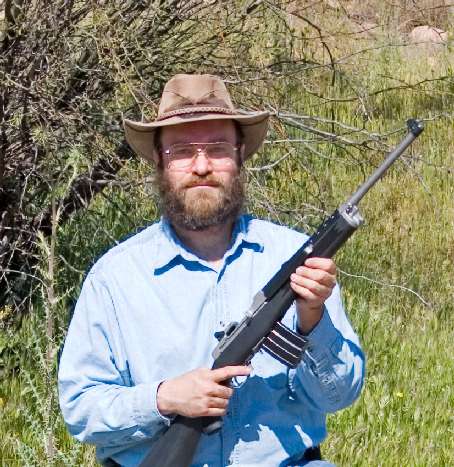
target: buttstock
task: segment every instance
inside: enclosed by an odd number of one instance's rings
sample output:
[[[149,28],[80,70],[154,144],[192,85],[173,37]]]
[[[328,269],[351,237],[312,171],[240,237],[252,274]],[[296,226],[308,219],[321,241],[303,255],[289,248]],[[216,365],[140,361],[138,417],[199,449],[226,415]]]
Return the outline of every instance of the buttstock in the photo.
[[[191,465],[202,431],[204,422],[204,418],[190,418],[178,416],[167,430],[153,445],[150,451],[142,462],[138,467],[187,467]]]

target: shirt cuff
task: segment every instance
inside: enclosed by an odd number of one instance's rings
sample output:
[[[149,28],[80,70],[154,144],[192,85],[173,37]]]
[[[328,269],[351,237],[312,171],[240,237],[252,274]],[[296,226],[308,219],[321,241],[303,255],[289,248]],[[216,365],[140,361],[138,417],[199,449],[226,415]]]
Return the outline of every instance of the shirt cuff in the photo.
[[[169,426],[173,420],[171,417],[167,417],[160,413],[157,406],[157,390],[162,381],[140,384],[135,386],[134,411],[136,418],[141,426],[146,429],[147,428],[151,429],[150,432],[154,432],[158,426],[155,425],[164,425]]]
[[[309,349],[314,349],[330,347],[335,342],[338,337],[339,331],[335,327],[332,322],[327,308],[323,305],[323,312],[322,316],[320,320],[315,327],[311,330],[309,334],[304,336],[308,339],[309,345]]]
[[[288,375],[288,381],[290,390],[295,392],[295,378],[299,377],[303,382],[305,378],[304,373],[309,370],[315,378],[317,378],[325,390],[327,398],[332,404],[337,403],[339,398],[339,394],[334,380],[332,370],[333,362],[332,350],[340,337],[340,333],[333,324],[328,311],[324,305],[322,318],[312,330],[305,338],[308,339],[308,345],[306,350],[303,354],[302,361],[298,367],[294,369],[290,369]]]

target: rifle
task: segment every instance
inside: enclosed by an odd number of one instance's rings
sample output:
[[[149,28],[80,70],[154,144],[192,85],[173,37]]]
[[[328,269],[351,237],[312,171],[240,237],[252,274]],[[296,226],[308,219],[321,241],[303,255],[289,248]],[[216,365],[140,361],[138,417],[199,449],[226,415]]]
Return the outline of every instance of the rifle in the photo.
[[[246,365],[261,348],[283,363],[293,368],[297,366],[307,346],[308,341],[305,337],[287,328],[280,322],[296,297],[290,286],[290,275],[310,257],[331,258],[363,222],[357,206],[359,202],[374,184],[379,180],[389,167],[404,151],[423,130],[422,123],[413,119],[407,121],[408,133],[398,146],[390,153],[384,161],[350,198],[330,215],[316,231],[287,262],[286,261],[263,289],[254,296],[252,305],[246,313],[241,322],[228,325],[213,353],[214,362],[211,369],[215,369],[230,365]],[[222,418],[208,417],[193,418],[177,416],[169,428],[154,443],[149,453],[138,467],[185,467],[190,466],[202,433],[210,434],[220,429],[222,425]]]

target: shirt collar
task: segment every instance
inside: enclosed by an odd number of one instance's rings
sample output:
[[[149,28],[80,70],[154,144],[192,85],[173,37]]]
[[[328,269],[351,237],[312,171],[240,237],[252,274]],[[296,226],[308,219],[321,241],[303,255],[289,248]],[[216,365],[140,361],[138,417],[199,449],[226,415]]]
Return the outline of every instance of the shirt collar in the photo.
[[[168,220],[162,217],[159,223],[159,227],[162,234],[162,239],[155,262],[154,274],[161,274],[179,264],[184,264],[192,269],[193,268],[200,270],[212,270],[208,263],[201,259],[186,247],[180,240]],[[243,215],[236,220],[232,234],[232,238],[231,245],[226,252],[224,256],[224,263],[230,262],[240,255],[243,248],[248,248],[258,252],[262,252],[264,247],[262,241],[251,226],[252,217],[247,215]]]

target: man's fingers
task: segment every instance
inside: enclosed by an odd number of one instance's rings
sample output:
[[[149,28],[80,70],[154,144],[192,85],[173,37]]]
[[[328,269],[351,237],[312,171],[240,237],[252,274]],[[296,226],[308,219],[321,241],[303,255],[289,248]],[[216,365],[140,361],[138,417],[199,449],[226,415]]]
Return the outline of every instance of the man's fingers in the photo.
[[[310,268],[319,269],[321,269],[331,274],[335,274],[336,272],[336,266],[332,259],[328,259],[330,258],[310,257],[312,258],[308,258],[305,262],[304,265]]]
[[[209,408],[215,408],[226,409],[228,405],[228,399],[214,397],[210,397],[212,398],[209,398],[208,405]]]
[[[210,408],[204,416],[217,417],[221,417],[225,416],[227,411],[226,409],[216,408]]]
[[[301,266],[296,269],[295,274],[301,277],[305,277],[313,281],[315,281],[323,285],[331,288],[335,286],[336,280],[336,276],[324,270],[320,269],[310,268],[306,266]]]
[[[215,383],[213,383],[212,389],[207,393],[211,396],[217,397],[225,399],[229,399],[233,394],[233,389],[227,386],[221,384]]]
[[[227,366],[225,367],[216,369],[211,371],[211,376],[214,382],[219,382],[224,381],[232,378],[238,376],[248,376],[252,370],[246,366]]]
[[[209,416],[210,417],[221,417],[225,416],[227,412],[227,408],[211,407],[209,407],[204,409],[196,412],[186,413],[185,416],[192,418]]]
[[[332,288],[331,286],[327,286],[322,283],[316,281],[300,275],[296,274],[291,274],[291,281],[297,285],[305,288],[312,292],[315,295],[323,298],[327,298],[331,294]]]
[[[316,303],[320,302],[320,297],[316,295],[308,289],[292,282],[290,284],[291,287],[298,296],[298,297],[303,299],[309,302],[313,302]],[[323,299],[322,302],[323,304]]]

